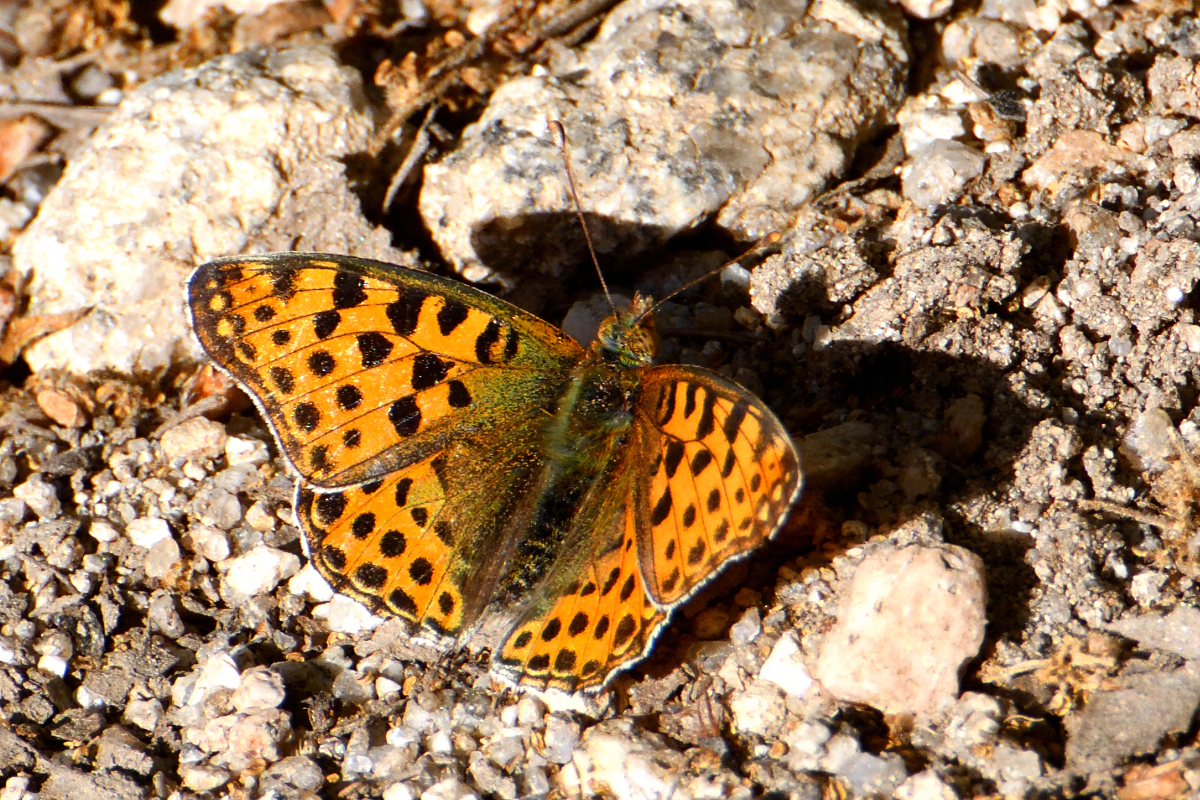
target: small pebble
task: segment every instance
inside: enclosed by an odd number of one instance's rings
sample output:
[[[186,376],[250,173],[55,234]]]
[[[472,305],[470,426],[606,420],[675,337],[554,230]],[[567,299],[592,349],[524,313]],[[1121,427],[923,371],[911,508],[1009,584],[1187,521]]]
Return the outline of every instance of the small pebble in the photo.
[[[37,667],[41,672],[61,678],[65,676],[68,668],[68,664],[67,660],[57,655],[51,655],[47,654],[40,657],[37,663]]]
[[[296,574],[300,568],[300,561],[295,555],[266,545],[258,545],[246,554],[225,561],[227,568],[222,576],[220,589],[222,597],[232,606],[244,602],[250,597],[271,592],[279,582]]]
[[[190,689],[190,695],[186,701],[189,705],[197,705],[205,701],[209,695],[222,689],[236,690],[241,685],[241,674],[229,653],[217,653],[202,663]],[[175,692],[173,687],[173,702],[177,705],[181,705],[183,701],[175,696]]]
[[[579,724],[558,715],[551,715],[547,720],[543,739],[544,743],[543,756],[552,763],[559,764],[566,764],[571,762],[574,751],[580,742],[581,729]]]
[[[245,712],[269,708],[275,708],[282,704],[286,694],[282,677],[276,672],[264,667],[254,667],[241,674],[241,684],[234,690],[231,700],[233,705],[238,711]]]
[[[113,525],[106,521],[99,519],[91,521],[88,531],[90,536],[98,542],[103,543],[110,543],[119,538],[119,532]]]
[[[189,532],[193,550],[212,562],[217,563],[222,562],[230,556],[231,550],[229,539],[226,533],[212,526],[199,525],[192,528]]]
[[[228,782],[231,777],[229,771],[216,767],[204,765],[192,765],[180,769],[180,776],[185,787],[199,793],[204,793],[219,788]]]
[[[173,597],[166,591],[157,591],[152,595],[149,606],[149,619],[155,629],[172,639],[176,639],[186,632],[186,627],[177,611]]]
[[[288,586],[289,592],[295,595],[304,596],[317,603],[327,603],[334,597],[335,593],[332,587],[310,563],[306,563],[289,581]]]
[[[179,459],[194,460],[217,457],[225,450],[227,435],[223,425],[203,417],[193,417],[164,432],[160,441],[163,454],[169,460]]]
[[[154,732],[163,713],[162,703],[156,698],[149,698],[131,699],[127,704],[121,717],[122,721],[133,725],[148,732]]]
[[[226,462],[231,466],[246,464],[254,466],[260,466],[267,463],[270,459],[270,454],[266,443],[256,439],[247,439],[235,436],[229,438],[225,445]]]
[[[786,701],[779,688],[772,684],[761,681],[754,681],[744,690],[733,695],[729,702],[729,707],[733,714],[735,726],[740,732],[769,737],[777,735],[783,727],[787,711]]]
[[[311,612],[314,619],[322,620],[329,630],[353,636],[372,630],[384,622],[383,618],[374,615],[361,603],[345,595],[335,594],[328,602],[314,607]]]
[[[752,607],[746,610],[738,621],[730,628],[730,638],[735,645],[744,646],[752,643],[762,634],[762,624],[758,608]]]
[[[54,485],[43,480],[39,473],[34,473],[23,483],[13,488],[13,495],[24,502],[40,519],[47,520],[57,518],[61,513],[62,508]]]
[[[75,401],[65,394],[55,390],[43,390],[37,394],[36,401],[38,405],[56,424],[68,428],[81,428],[87,423],[87,416]]]
[[[803,697],[814,682],[803,660],[795,631],[789,631],[783,635],[775,645],[760,671],[759,677],[774,684],[795,697]]]
[[[382,792],[382,800],[416,800],[417,795],[414,792],[408,785],[402,782],[398,782],[390,785]]]
[[[545,704],[536,697],[527,695],[520,698],[517,704],[517,720],[520,725],[536,729],[543,727],[546,710]]]
[[[155,579],[166,579],[180,562],[181,554],[178,543],[173,538],[165,538],[154,543],[147,552],[143,560],[143,566],[148,577]]]
[[[126,527],[125,532],[130,541],[136,546],[148,549],[157,543],[171,537],[171,531],[167,521],[159,518],[144,518],[133,519]]]
[[[899,800],[959,800],[959,795],[947,784],[943,782],[933,770],[927,770],[911,776],[895,790],[895,797]]]

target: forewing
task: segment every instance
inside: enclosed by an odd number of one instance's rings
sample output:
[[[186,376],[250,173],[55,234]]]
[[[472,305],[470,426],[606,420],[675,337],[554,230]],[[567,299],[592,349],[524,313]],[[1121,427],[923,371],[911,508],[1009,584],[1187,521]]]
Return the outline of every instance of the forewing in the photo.
[[[649,602],[637,563],[634,509],[628,490],[630,481],[605,482],[605,487],[581,507],[578,523],[534,599],[521,608],[517,621],[492,658],[496,669],[514,683],[540,689],[555,688],[570,692],[600,690],[614,674],[644,657],[669,615]]]
[[[553,404],[568,369],[582,356],[580,347],[550,324],[471,287],[423,273],[373,261],[320,254],[282,253],[217,260],[197,268],[189,282],[189,304],[194,328],[207,353],[243,385],[262,410],[288,460],[300,475],[320,487],[331,488],[363,483],[432,456],[448,438],[510,418],[512,402],[531,408]]]
[[[707,370],[682,366],[664,366],[647,369],[634,422],[636,444],[647,467],[634,494],[638,503],[637,549],[641,573],[652,601],[662,608],[672,608],[696,591],[728,562],[745,555],[778,532],[802,487],[802,472],[795,444],[774,414],[747,390]]]

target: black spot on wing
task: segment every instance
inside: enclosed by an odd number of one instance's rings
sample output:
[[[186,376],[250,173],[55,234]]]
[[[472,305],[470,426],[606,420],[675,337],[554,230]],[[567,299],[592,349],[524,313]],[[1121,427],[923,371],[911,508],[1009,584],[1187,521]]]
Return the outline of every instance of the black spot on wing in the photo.
[[[397,299],[387,305],[385,312],[395,332],[400,336],[409,337],[414,333],[419,322],[419,315],[422,307],[429,295],[422,290],[411,287],[399,287],[397,293]]]
[[[294,392],[295,388],[295,382],[293,374],[286,368],[277,366],[270,369],[269,373],[272,379],[279,391],[286,395]]]
[[[385,361],[392,351],[394,347],[393,343],[380,333],[375,331],[357,334],[356,340],[360,355],[361,364],[364,369],[369,369],[377,366]]]
[[[444,336],[448,336],[460,325],[466,320],[469,313],[468,307],[455,299],[446,296],[442,308],[438,311],[437,318],[440,332]]]
[[[390,421],[398,435],[405,437],[415,434],[420,428],[422,415],[414,395],[407,395],[394,401],[389,408],[388,415]]]
[[[483,332],[480,333],[475,342],[475,351],[477,360],[482,364],[492,364],[492,349],[499,340],[502,332],[501,323],[493,317],[488,323]]]
[[[445,379],[452,365],[451,362],[445,360],[432,353],[421,353],[414,358],[413,363],[411,384],[413,389],[419,391],[431,388]]]
[[[685,454],[685,448],[681,441],[672,439],[667,443],[664,461],[668,478],[673,478]]]
[[[315,335],[322,340],[327,338],[334,333],[340,324],[341,320],[341,316],[339,312],[335,310],[326,310],[316,314],[312,317]]]
[[[363,304],[367,299],[367,294],[365,290],[365,280],[362,276],[347,272],[337,272],[334,278],[333,300],[335,307],[339,309],[351,308]]]

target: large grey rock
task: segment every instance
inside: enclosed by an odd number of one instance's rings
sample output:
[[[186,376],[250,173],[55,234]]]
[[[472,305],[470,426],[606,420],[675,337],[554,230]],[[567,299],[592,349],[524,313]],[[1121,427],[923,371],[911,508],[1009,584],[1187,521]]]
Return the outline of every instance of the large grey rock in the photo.
[[[837,0],[745,3],[732,0],[629,0],[611,12],[593,42],[578,55],[553,65],[555,74],[520,78],[498,87],[481,119],[465,131],[460,147],[440,162],[427,166],[420,204],[421,214],[446,259],[469,280],[485,279],[491,272],[530,268],[553,274],[586,253],[549,121],[561,120],[571,141],[570,154],[584,209],[603,262],[610,252],[627,258],[711,219],[737,239],[752,240],[785,226],[799,207],[846,167],[857,143],[872,132],[899,102],[908,57],[898,19]]]
[[[404,257],[390,247],[390,234],[367,223],[347,183],[341,158],[365,148],[372,130],[358,73],[340,65],[329,48],[307,47],[278,52],[248,51],[216,59],[196,69],[173,71],[146,83],[127,98],[74,158],[13,250],[14,267],[30,277],[31,314],[51,314],[90,307],[91,313],[72,327],[47,337],[26,351],[26,359],[35,371],[53,367],[81,373],[103,368],[126,372],[161,370],[177,356],[200,356],[189,335],[183,308],[183,282],[194,265],[222,255],[290,249],[334,251],[398,261]]]

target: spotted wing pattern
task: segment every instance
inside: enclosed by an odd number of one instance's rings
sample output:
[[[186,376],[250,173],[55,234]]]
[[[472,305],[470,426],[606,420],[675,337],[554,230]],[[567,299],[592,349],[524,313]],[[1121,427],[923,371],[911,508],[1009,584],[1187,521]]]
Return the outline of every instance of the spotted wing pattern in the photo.
[[[314,565],[333,585],[376,608],[390,610],[434,637],[454,637],[477,619],[496,583],[482,554],[500,550],[498,521],[509,514],[537,463],[543,425],[584,351],[560,331],[531,315],[470,287],[394,266],[338,256],[275,254],[211,262],[197,269],[188,286],[193,325],[204,348],[253,396],[290,463],[300,475],[295,507]]]
[[[408,466],[385,477],[355,487],[326,491],[314,490],[301,484],[297,491],[296,508],[301,524],[316,544],[310,555],[316,568],[337,588],[377,608],[383,607],[437,638],[454,636],[464,627],[464,601],[462,588],[452,568],[459,560],[454,553],[454,530],[446,500],[443,458],[440,454]]]
[[[570,691],[599,689],[619,670],[634,663],[645,655],[669,615],[651,604],[639,571],[636,548],[634,506],[623,485],[605,499],[610,501],[597,517],[598,527],[590,528],[594,541],[567,548],[546,579],[546,590],[525,607],[493,659],[499,671],[515,683],[540,689],[552,688]]]
[[[637,444],[643,454],[645,485],[635,493],[639,501],[637,536],[640,568],[648,593],[657,607],[674,607],[711,579],[727,562],[745,555],[775,534],[802,488],[797,449],[777,418],[761,401],[739,386],[708,370],[679,366],[662,366],[646,369],[635,426]]]
[[[211,262],[196,269],[188,288],[194,328],[208,353],[245,386],[262,410],[289,460],[300,475],[319,486],[346,486],[372,479],[427,455],[458,426],[473,424],[481,408],[494,411],[503,399],[529,387],[535,394],[524,402],[539,403],[536,374],[562,375],[582,356],[582,349],[554,327],[482,292],[433,276],[362,259],[299,254],[276,254]],[[508,384],[497,372],[525,371],[525,385]]]

